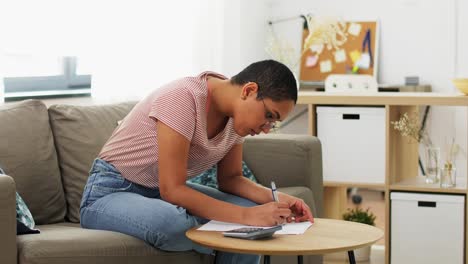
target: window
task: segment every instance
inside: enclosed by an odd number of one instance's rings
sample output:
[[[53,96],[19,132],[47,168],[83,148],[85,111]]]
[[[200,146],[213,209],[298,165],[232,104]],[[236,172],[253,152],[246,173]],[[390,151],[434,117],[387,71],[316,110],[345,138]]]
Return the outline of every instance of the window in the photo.
[[[153,90],[176,78],[197,74],[205,70],[218,70],[211,65],[219,56],[214,55],[214,51],[220,51],[221,41],[215,39],[213,28],[221,32],[221,16],[215,19],[206,14],[219,14],[219,4],[213,7],[214,0],[181,0],[161,2],[150,0],[135,1],[89,0],[74,1],[45,0],[28,2],[27,9],[21,1],[0,1],[0,24],[9,26],[2,29],[2,40],[0,44],[0,80],[5,87],[5,101],[36,96],[55,96],[78,93],[89,94],[98,101],[137,100]],[[205,23],[201,23],[202,17]]]
[[[7,54],[4,58],[4,67],[7,71],[4,73],[6,77],[3,78],[5,93],[5,101],[21,100],[27,98],[62,97],[66,96],[91,95],[91,75],[87,74],[77,74],[77,57],[60,57],[55,59],[51,56],[41,56],[43,57],[15,54]]]

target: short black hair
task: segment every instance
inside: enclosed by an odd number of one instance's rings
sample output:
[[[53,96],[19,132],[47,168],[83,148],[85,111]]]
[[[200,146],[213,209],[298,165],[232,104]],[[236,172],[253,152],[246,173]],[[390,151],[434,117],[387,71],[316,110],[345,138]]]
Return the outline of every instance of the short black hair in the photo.
[[[258,86],[258,90],[257,99],[269,98],[274,101],[291,100],[296,104],[297,100],[297,85],[295,77],[289,68],[280,62],[273,60],[263,60],[251,64],[239,73],[231,78],[231,83],[237,85],[243,85],[249,82],[255,82]]]

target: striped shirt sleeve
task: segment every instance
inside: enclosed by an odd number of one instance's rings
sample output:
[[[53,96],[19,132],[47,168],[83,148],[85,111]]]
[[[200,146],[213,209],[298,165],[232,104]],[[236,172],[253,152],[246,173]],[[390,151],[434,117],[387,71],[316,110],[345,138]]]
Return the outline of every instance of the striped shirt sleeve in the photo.
[[[196,108],[195,101],[193,96],[185,86],[180,88],[170,89],[164,91],[153,101],[149,115],[149,117],[153,118],[162,122],[173,129],[177,132],[185,137],[190,141],[192,140],[196,124]]]

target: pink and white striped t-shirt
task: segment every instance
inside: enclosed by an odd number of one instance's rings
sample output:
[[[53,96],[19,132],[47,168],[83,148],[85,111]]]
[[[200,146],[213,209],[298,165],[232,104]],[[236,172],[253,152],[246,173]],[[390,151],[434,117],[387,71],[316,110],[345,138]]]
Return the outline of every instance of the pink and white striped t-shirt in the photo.
[[[197,76],[179,79],[167,84],[153,92],[135,106],[113,133],[99,154],[99,158],[111,163],[121,172],[122,176],[128,180],[147,187],[154,188],[159,186],[158,167],[158,157],[165,153],[159,153],[158,146],[156,120],[159,120],[185,137],[191,142],[188,156],[187,173],[188,178],[198,175],[220,161],[235,144],[243,143],[243,138],[234,132],[233,125],[233,120],[231,117],[222,132],[209,140],[207,133],[207,104],[208,96],[207,79],[208,75],[226,80],[225,76],[212,72],[204,72]]]

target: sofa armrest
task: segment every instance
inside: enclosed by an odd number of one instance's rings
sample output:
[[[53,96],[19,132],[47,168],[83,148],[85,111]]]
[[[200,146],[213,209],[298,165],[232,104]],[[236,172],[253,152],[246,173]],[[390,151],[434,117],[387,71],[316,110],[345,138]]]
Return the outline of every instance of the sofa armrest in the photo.
[[[322,164],[322,155],[321,144],[318,138],[312,136],[306,135],[276,134],[269,134],[246,138],[243,152],[244,160],[262,185],[269,186],[271,181],[275,181],[278,188],[285,187],[304,186],[312,189],[315,205],[308,205],[315,208],[314,216],[323,217],[323,187]]]
[[[0,253],[1,263],[10,264],[16,264],[17,262],[16,225],[16,191],[14,179],[6,175],[0,174],[0,245]]]

